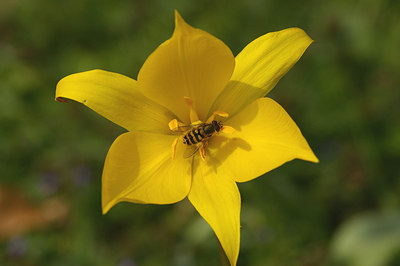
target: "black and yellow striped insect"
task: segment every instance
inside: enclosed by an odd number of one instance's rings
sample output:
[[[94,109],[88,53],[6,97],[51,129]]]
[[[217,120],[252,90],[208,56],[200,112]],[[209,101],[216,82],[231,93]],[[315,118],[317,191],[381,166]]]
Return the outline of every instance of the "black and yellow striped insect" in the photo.
[[[187,145],[192,145],[197,144],[211,137],[220,131],[222,127],[221,122],[218,122],[214,120],[210,123],[204,123],[200,124],[186,133],[183,138],[183,143]]]
[[[203,146],[204,152],[208,144],[208,139],[220,132],[222,125],[220,121],[213,120],[211,123],[202,123],[195,126],[190,130],[183,136],[183,143],[193,149],[187,149],[184,157],[189,157],[195,154],[199,148]]]

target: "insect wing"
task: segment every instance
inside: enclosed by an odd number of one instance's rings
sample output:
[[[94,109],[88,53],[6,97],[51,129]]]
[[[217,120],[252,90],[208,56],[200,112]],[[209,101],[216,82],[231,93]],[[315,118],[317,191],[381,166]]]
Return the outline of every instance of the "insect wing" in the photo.
[[[171,131],[173,135],[175,135],[180,136],[185,134],[191,130],[191,126],[190,125],[187,125],[183,126],[179,126],[179,128],[173,131]]]
[[[185,145],[187,146],[184,152],[183,157],[186,158],[192,157],[199,149],[201,145],[201,143],[200,143],[196,145]]]
[[[179,127],[180,128],[175,131],[173,131],[173,134],[176,135],[186,134],[188,132],[194,129],[197,129],[203,126],[204,126],[205,123],[198,123],[200,124],[190,125],[179,126]]]

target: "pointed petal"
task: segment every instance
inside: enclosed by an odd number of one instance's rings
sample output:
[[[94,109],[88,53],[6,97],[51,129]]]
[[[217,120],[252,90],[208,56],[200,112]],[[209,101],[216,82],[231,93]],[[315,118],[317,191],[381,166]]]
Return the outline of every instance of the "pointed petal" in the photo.
[[[65,101],[65,99],[70,99],[82,103],[101,115],[115,123],[131,131],[132,130],[169,133],[168,123],[174,116],[165,108],[145,97],[142,94],[138,89],[136,81],[123,75],[111,72],[100,70],[93,70],[74,74],[68,76],[59,81],[56,90],[56,100],[61,101]]]
[[[192,27],[185,22],[176,11],[175,26],[175,30],[172,37],[157,48],[148,58],[141,69],[138,76],[138,83],[140,88],[145,95],[164,106],[176,114],[181,121],[187,123],[189,122],[188,108],[184,101],[185,96],[191,98],[194,102],[194,107],[202,121],[206,120],[209,109],[217,96],[222,90],[231,77],[234,67],[234,58],[230,50],[223,42],[206,32]]]
[[[313,162],[319,162],[295,123],[281,106],[270,98],[261,98],[247,107],[226,123],[237,130],[231,134],[225,134],[220,136],[216,136],[209,142],[209,155],[215,157],[227,168],[231,171],[234,176],[235,181],[240,182],[248,181],[257,177],[291,160],[297,158]]]
[[[226,168],[217,163],[214,163],[207,158],[206,163],[197,158],[195,164],[192,187],[189,193],[188,198],[196,209],[212,228],[219,240],[227,256],[230,261],[231,265],[236,265],[240,243],[240,194],[236,184],[233,180]]]
[[[236,64],[235,69],[230,81],[214,103],[211,110],[223,110],[227,112],[232,116],[249,104],[255,100],[266,95],[300,58],[307,48],[313,41],[304,31],[298,28],[290,28],[281,31],[269,33],[258,38],[246,46],[236,57]]]
[[[176,156],[172,160],[171,151],[171,146],[176,137],[160,134],[156,134],[141,132],[128,132],[118,137],[112,145],[109,151],[105,162],[102,179],[102,200],[103,212],[105,213],[118,202],[125,201],[139,203],[167,204],[179,201],[186,197],[189,191],[191,182],[191,161],[180,156]],[[183,144],[178,144],[176,152],[182,154]]]

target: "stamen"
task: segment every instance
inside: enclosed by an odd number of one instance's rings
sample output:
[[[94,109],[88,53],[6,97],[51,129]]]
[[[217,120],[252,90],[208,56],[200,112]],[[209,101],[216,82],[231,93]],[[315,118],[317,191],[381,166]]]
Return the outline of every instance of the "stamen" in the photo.
[[[184,100],[186,104],[190,107],[193,105],[193,101],[190,97],[184,96]]]
[[[225,126],[223,126],[221,131],[224,133],[231,134],[236,131],[233,127],[227,126],[223,125]]]
[[[233,127],[227,126],[222,125],[217,117],[224,118],[229,117],[229,113],[219,110],[214,111],[205,123],[199,120],[197,113],[193,107],[193,100],[190,98],[185,96],[184,99],[185,103],[190,107],[190,125],[187,125],[178,121],[177,119],[172,119],[168,124],[170,131],[179,131],[182,135],[179,137],[174,139],[171,149],[172,149],[172,159],[175,159],[176,150],[179,139],[186,136],[186,134],[190,138],[192,143],[194,143],[193,137],[189,133],[190,130],[194,130],[201,127],[206,124],[211,124],[215,119],[222,128],[218,132],[210,133],[210,137],[219,132],[226,133],[230,134],[236,131]],[[196,151],[198,150],[201,158],[205,162],[207,151],[208,143],[208,139],[198,139],[195,134],[197,142],[196,146],[200,146]]]
[[[175,138],[175,139],[172,144],[172,161],[175,157],[177,144],[179,139],[180,138]]]
[[[229,117],[229,114],[226,112],[220,110],[216,110],[216,112],[215,110],[211,116],[210,116],[206,122],[207,123],[211,123],[214,119],[215,121],[215,117],[218,116],[225,118]]]
[[[198,120],[196,121],[192,123],[191,122],[191,127],[193,127],[197,126],[201,124],[202,124],[204,123],[200,120]]]
[[[198,115],[193,106],[193,100],[191,98],[184,96],[184,100],[186,104],[190,107],[190,120],[191,124],[192,124],[197,121],[199,121],[199,119]]]
[[[187,127],[186,124],[180,122],[176,119],[172,119],[174,120],[171,120],[168,124],[170,130],[173,131],[180,131],[180,127]]]
[[[168,125],[170,130],[173,131],[175,131],[179,128],[177,119],[174,119],[170,121]]]
[[[204,142],[203,145],[200,146],[199,152],[201,157],[203,161],[205,161],[206,155],[207,146],[209,145],[205,144],[208,142]]]

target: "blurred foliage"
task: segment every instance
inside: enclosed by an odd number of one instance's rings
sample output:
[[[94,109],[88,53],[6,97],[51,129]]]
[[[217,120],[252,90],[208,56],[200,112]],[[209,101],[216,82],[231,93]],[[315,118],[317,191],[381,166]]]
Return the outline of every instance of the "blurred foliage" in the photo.
[[[111,143],[123,130],[86,108],[74,103],[64,104],[53,101],[56,82],[68,74],[98,68],[121,73],[135,78],[146,57],[161,43],[171,35],[173,30],[173,10],[177,8],[190,25],[206,30],[224,41],[236,55],[249,41],[268,32],[296,26],[304,29],[315,41],[299,62],[279,83],[269,96],[281,103],[298,124],[321,162],[317,165],[301,161],[291,162],[251,182],[239,184],[242,195],[242,240],[238,265],[352,265],[351,249],[339,262],[330,248],[339,228],[354,216],[367,212],[377,213],[374,219],[357,223],[338,234],[350,238],[366,222],[371,229],[381,224],[380,213],[400,208],[400,173],[398,164],[400,156],[400,81],[400,2],[391,0],[327,1],[308,0],[304,1],[249,0],[233,1],[150,0],[146,1],[118,0],[0,0],[0,188],[0,227],[23,210],[48,218],[30,224],[30,218],[19,219],[27,222],[14,231],[0,237],[0,265],[144,265],[219,265],[218,248],[212,232],[187,201],[168,206],[119,204],[103,217],[101,213],[101,175],[104,159]],[[384,260],[393,265],[400,265],[400,247],[396,246]],[[388,245],[385,237],[391,233],[381,229],[375,245]],[[398,233],[400,221],[398,216],[392,219],[388,229]],[[376,241],[361,237],[358,241]],[[368,252],[370,257],[376,251],[372,248]],[[48,207],[52,201],[60,205]],[[1,191],[19,191],[7,194]]]
[[[399,224],[400,218],[400,211],[390,213],[368,214],[358,216],[345,223],[341,227],[338,231],[333,243],[332,253],[333,257],[336,261],[348,262],[350,265],[359,266],[375,266],[388,265],[395,254],[400,251],[400,228]],[[400,262],[396,259],[396,263]]]

